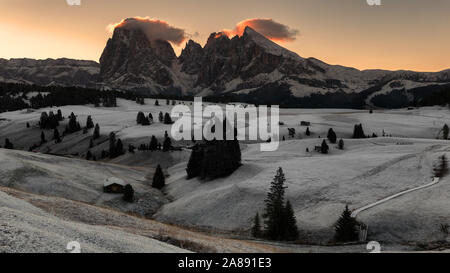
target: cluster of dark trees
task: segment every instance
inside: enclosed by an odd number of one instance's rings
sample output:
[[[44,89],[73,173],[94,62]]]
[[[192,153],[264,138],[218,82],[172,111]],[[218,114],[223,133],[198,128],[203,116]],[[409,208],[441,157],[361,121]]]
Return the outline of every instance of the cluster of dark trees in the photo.
[[[141,105],[145,105],[145,101],[143,97],[136,97],[136,103]]]
[[[354,126],[353,138],[355,139],[359,139],[366,138],[366,136],[364,132],[362,124],[358,124]]]
[[[264,229],[261,227],[259,214],[255,215],[252,231],[252,236],[259,238],[265,238],[270,240],[285,241],[294,241],[298,239],[299,233],[295,216],[293,209],[289,200],[285,202],[285,188],[286,190],[285,182],[286,180],[282,168],[278,168],[276,175],[271,183],[270,189],[265,200],[265,210],[263,215],[264,223]]]
[[[69,134],[77,132],[81,130],[81,126],[77,119],[76,115],[72,112],[70,116],[69,117],[69,121],[65,128],[64,133],[65,134]]]
[[[153,117],[151,113],[147,116],[142,112],[140,111],[137,116],[137,118],[136,120],[138,125],[147,126],[151,125],[153,122]]]
[[[166,130],[165,132],[164,139],[162,143],[158,142],[157,138],[154,135],[152,136],[149,144],[141,144],[138,148],[139,151],[157,151],[161,150],[165,152],[171,151],[173,149],[172,142],[172,141]]]
[[[121,139],[117,139],[116,141],[116,136],[114,132],[111,132],[109,136],[109,152],[108,154],[109,158],[115,158],[124,154],[124,147],[122,142]]]
[[[337,136],[333,129],[331,127],[328,132],[327,137],[330,142],[330,143],[335,144],[337,141]]]
[[[49,113],[45,112],[42,113],[39,122],[39,127],[42,129],[48,130],[57,128],[59,126],[59,122],[63,120],[64,118],[62,115],[61,109],[60,111],[58,108],[56,116],[53,111],[49,111]]]
[[[187,167],[187,175],[188,179],[198,177],[201,179],[205,179],[212,180],[220,177],[224,177],[232,174],[235,170],[241,166],[241,152],[239,142],[236,137],[237,133],[235,129],[235,139],[233,140],[221,140],[215,140],[210,141],[204,140],[200,143],[196,143],[193,148]],[[226,134],[225,122],[224,124],[224,137]]]
[[[164,113],[160,112],[158,116],[159,122],[162,123],[166,124],[167,125],[173,124],[173,122],[169,113],[162,114]]]
[[[113,107],[117,106],[116,98],[121,98],[131,100],[137,100],[138,95],[132,92],[110,91],[104,91],[93,89],[77,87],[45,86],[32,85],[13,83],[0,83],[0,112],[20,110],[20,109],[31,108],[37,109],[39,108],[69,105],[78,105],[93,104],[97,106],[103,105],[105,107]],[[30,98],[28,103],[27,93],[36,92],[39,94]]]

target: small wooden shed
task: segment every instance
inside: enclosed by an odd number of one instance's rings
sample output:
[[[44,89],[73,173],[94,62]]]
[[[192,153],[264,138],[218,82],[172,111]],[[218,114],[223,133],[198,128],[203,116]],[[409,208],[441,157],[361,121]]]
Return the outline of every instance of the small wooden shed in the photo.
[[[110,193],[119,194],[124,192],[125,185],[126,185],[124,181],[121,179],[113,177],[112,177],[105,179],[103,189],[105,193]]]

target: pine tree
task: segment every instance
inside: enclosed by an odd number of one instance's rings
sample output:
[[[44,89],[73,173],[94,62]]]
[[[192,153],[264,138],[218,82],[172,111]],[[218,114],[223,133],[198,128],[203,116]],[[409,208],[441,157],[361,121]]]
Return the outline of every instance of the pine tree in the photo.
[[[98,122],[95,126],[93,137],[94,140],[99,138],[100,136],[100,128]]]
[[[169,125],[174,123],[173,122],[169,113],[166,113],[164,117],[164,124],[165,124]]]
[[[445,124],[442,130],[443,132],[443,137],[446,141],[448,139],[449,133],[449,126],[446,124]]]
[[[167,130],[165,133],[165,138],[163,144],[163,151],[165,152],[170,151],[172,147],[172,143],[170,137],[168,135]]]
[[[115,158],[116,156],[116,142],[115,133],[111,132],[109,138],[109,157],[111,158]]]
[[[362,124],[358,124],[354,126],[353,138],[356,139],[366,138],[366,136],[363,129]]]
[[[119,140],[118,138],[115,150],[115,157],[119,156],[124,154],[124,149],[123,144],[120,138]]]
[[[89,129],[90,129],[94,128],[94,124],[92,120],[92,117],[89,115],[87,118],[86,124],[86,128]]]
[[[336,134],[332,128],[330,128],[328,132],[328,133],[327,137],[330,142],[331,143],[335,144],[337,140],[337,138]]]
[[[42,130],[41,134],[40,139],[41,137],[41,144],[46,143],[47,142],[45,136],[44,132]]]
[[[124,191],[123,200],[127,202],[132,203],[134,200],[134,191],[133,187],[129,184],[128,184],[124,187]]]
[[[164,119],[164,114],[161,112],[160,111],[159,116],[158,118],[160,123],[163,123]]]
[[[149,126],[150,124],[150,119],[149,121],[148,117],[143,116],[143,119],[141,124],[143,125],[141,126]]]
[[[343,139],[340,139],[338,144],[338,148],[341,150],[345,149],[344,148],[344,143]]]
[[[307,127],[306,132],[306,134],[305,132],[306,136],[310,136],[311,134],[309,127]]]
[[[30,128],[30,125],[27,121],[26,126],[26,128]]]
[[[434,176],[437,177],[441,178],[446,176],[449,173],[448,162],[445,154],[441,156],[440,155],[438,164],[434,167],[433,172],[434,170]]]
[[[63,119],[62,113],[60,109],[58,109],[57,112],[57,117],[58,121],[62,121],[64,118]]]
[[[151,140],[149,146],[149,150],[152,151],[156,151],[158,148],[158,142],[155,136],[153,135],[151,138]]]
[[[152,187],[158,189],[162,189],[165,185],[165,178],[162,169],[160,165],[158,165],[155,172],[153,179]]]
[[[282,168],[280,167],[277,171],[276,175],[271,183],[270,189],[265,200],[265,211],[263,215],[265,227],[265,235],[268,239],[275,240],[281,240],[283,235],[283,230],[282,223],[283,225],[284,203],[284,196],[286,187],[284,185],[286,179],[285,178]]]
[[[284,226],[283,224],[284,229],[283,240],[292,241],[294,241],[298,239],[299,235],[296,218],[291,204],[289,200],[288,200],[284,209]]]
[[[187,179],[191,179],[200,175],[201,173],[203,157],[203,149],[201,149],[199,145],[195,145],[191,154],[188,162],[186,172],[187,170]]]
[[[324,154],[328,154],[329,150],[329,146],[327,144],[325,140],[324,139],[321,145],[321,153]]]
[[[145,116],[143,112],[138,112],[136,121],[138,125],[142,125],[144,122]]]
[[[335,240],[338,242],[348,242],[357,241],[358,239],[358,228],[359,224],[355,218],[351,216],[351,212],[348,207],[348,204],[345,208],[345,209],[335,225]]]
[[[93,148],[94,147],[94,143],[93,139],[90,139],[89,148]]]
[[[148,118],[150,123],[151,125],[154,121],[154,120],[153,116],[150,112]]]
[[[54,137],[55,143],[60,143],[61,141],[60,134],[57,128],[55,128],[54,131]]]
[[[80,130],[80,126],[77,122],[76,116],[75,116],[73,112],[72,112],[69,118],[68,129],[68,133],[72,133],[76,132]]]
[[[262,232],[260,222],[260,217],[258,212],[255,217],[253,222],[253,226],[251,232],[252,237],[257,238],[261,238],[262,236]]]
[[[13,145],[7,137],[5,140],[5,143],[4,148],[7,149],[14,149],[14,146]]]
[[[159,106],[159,101],[157,99],[155,102],[155,106]]]

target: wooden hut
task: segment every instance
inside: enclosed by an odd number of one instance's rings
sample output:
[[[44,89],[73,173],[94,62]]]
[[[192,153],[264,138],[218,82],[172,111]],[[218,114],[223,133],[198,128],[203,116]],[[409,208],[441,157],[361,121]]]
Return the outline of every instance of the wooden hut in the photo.
[[[124,192],[125,182],[121,179],[113,177],[112,177],[105,179],[103,189],[105,193],[110,193],[119,194]]]

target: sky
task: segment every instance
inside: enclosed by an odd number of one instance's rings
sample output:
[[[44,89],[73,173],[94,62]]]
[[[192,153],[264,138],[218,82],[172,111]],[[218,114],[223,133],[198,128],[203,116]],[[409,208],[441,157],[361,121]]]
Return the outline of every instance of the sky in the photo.
[[[189,0],[81,0],[81,6],[69,6],[65,0],[0,0],[0,58],[33,58],[40,59],[65,57],[98,61],[111,33],[107,28],[127,18],[140,17],[164,21],[172,30],[184,32],[184,38],[190,38],[204,45],[210,33],[225,30],[238,35],[237,23],[252,19],[261,24],[257,25],[267,29],[272,26],[262,25],[269,21],[277,26],[266,31],[279,31],[283,27],[289,38],[274,41],[304,57],[314,57],[328,63],[354,67],[360,69],[376,69],[428,71],[438,71],[450,68],[450,0],[381,0],[381,6],[369,6],[365,0]],[[174,48],[178,55],[185,43],[175,39]]]

